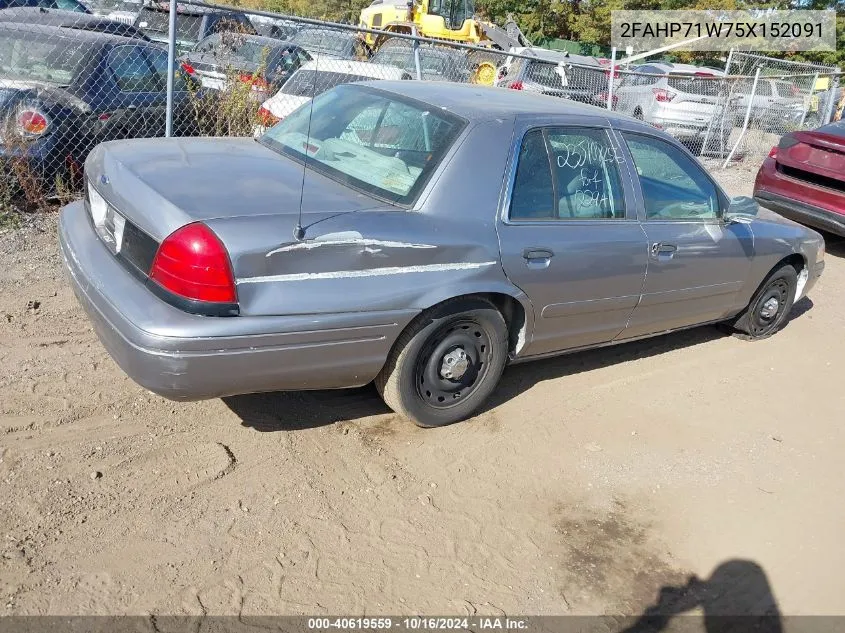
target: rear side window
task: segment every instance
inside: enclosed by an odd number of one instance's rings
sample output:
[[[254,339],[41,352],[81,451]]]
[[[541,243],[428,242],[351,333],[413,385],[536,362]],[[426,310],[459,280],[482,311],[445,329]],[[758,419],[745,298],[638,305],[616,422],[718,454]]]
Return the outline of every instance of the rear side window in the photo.
[[[697,163],[679,149],[671,144],[651,136],[623,133],[639,177],[644,200],[646,218],[650,220],[681,220],[716,219],[719,213],[719,200],[716,187]]]
[[[168,56],[165,50],[151,49],[146,50],[149,61],[153,68],[155,76],[155,86],[150,88],[150,90],[165,91],[167,85],[168,63]],[[180,72],[174,70],[174,90],[180,91],[186,89],[186,83],[185,76]]]
[[[604,130],[581,128],[551,128],[544,130],[531,130],[524,138],[520,151],[511,202],[510,219],[582,220],[587,219],[625,219],[624,194],[618,167],[620,157]]]
[[[157,79],[140,48],[132,46],[122,46],[111,50],[108,59],[108,64],[114,75],[119,88],[123,92],[152,92],[158,90]]]

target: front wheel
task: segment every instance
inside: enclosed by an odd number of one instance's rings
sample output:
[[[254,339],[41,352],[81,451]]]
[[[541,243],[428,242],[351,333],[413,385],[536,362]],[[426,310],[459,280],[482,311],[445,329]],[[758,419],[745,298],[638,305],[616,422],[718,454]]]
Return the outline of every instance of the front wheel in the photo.
[[[375,383],[377,390],[390,408],[422,427],[444,426],[467,418],[489,397],[499,381],[507,359],[508,347],[508,330],[502,314],[488,301],[479,298],[452,300],[421,314],[398,339]]]
[[[798,276],[794,267],[787,264],[773,271],[760,287],[744,312],[739,315],[733,325],[739,337],[748,340],[757,340],[767,338],[782,328],[787,320],[795,298]]]

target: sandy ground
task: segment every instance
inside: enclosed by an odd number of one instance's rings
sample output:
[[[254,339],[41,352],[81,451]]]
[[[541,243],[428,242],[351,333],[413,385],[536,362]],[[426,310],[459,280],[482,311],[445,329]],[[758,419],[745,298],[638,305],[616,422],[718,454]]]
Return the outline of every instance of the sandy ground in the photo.
[[[177,405],[149,394],[124,376],[97,341],[62,274],[53,216],[0,237],[0,614],[168,613],[173,614],[473,614],[637,614],[655,601],[661,588],[683,585],[692,573],[706,580],[728,610],[760,612],[775,605],[785,614],[845,614],[845,511],[842,469],[845,345],[845,243],[829,236],[827,270],[810,298],[798,303],[789,326],[770,340],[748,344],[710,326],[649,341],[508,368],[491,406],[474,419],[445,429],[423,431],[389,413],[372,388],[346,392],[273,394]],[[754,173],[737,169],[720,175],[734,194],[748,193]]]

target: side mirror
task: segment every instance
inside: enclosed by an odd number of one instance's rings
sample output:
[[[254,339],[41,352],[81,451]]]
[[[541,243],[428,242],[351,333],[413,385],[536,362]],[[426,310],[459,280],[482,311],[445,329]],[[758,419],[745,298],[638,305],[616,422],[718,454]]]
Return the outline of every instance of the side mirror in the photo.
[[[732,197],[724,216],[725,221],[730,223],[735,222],[750,222],[756,217],[759,211],[759,206],[753,197],[745,196]]]

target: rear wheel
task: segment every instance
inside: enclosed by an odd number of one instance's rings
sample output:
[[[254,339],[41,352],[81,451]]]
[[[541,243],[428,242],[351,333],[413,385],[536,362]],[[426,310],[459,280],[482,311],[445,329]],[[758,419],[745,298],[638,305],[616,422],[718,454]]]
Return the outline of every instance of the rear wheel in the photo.
[[[376,388],[389,407],[423,427],[443,426],[469,417],[490,395],[499,381],[507,359],[508,335],[506,323],[501,313],[486,300],[469,298],[446,302],[424,313],[407,328],[397,341],[383,369],[375,380]]]
[[[798,276],[794,267],[787,264],[773,271],[760,287],[745,310],[737,318],[732,325],[737,332],[738,337],[748,340],[760,340],[770,336],[782,328],[787,320],[795,298]]]

